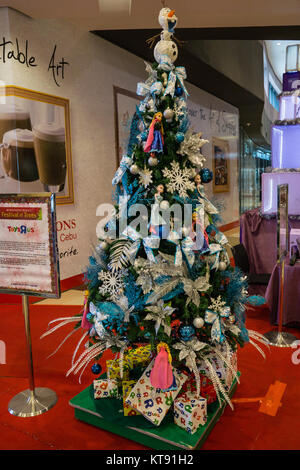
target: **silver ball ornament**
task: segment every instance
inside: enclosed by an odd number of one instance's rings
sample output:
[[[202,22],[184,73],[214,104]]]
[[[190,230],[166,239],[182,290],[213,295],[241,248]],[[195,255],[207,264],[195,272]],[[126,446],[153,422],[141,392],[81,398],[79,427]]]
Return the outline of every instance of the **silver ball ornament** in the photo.
[[[167,210],[169,207],[169,202],[167,200],[163,200],[162,202],[161,200],[160,207],[162,210]]]
[[[149,157],[148,162],[149,165],[152,166],[156,166],[158,163],[158,159],[154,157]]]
[[[173,118],[174,114],[174,111],[172,109],[168,108],[164,111],[164,113],[163,114],[167,122],[171,122]]]
[[[193,321],[193,323],[194,327],[198,329],[203,327],[204,323],[204,322],[203,318],[199,317],[196,317]]]
[[[218,270],[219,269],[221,271],[225,271],[227,267],[227,264],[223,261],[222,260],[219,264]]]
[[[133,174],[137,174],[139,173],[139,169],[137,165],[135,164],[134,164],[130,166],[130,172]]]
[[[106,250],[108,247],[109,246],[107,242],[106,241],[102,241],[102,243],[101,241],[99,245],[98,245],[101,250]]]

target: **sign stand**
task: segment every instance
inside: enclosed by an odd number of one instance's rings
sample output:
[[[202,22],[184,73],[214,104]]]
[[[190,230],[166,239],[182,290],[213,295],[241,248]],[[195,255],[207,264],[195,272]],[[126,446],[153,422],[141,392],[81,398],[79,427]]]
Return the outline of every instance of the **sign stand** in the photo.
[[[0,292],[12,294],[22,295],[22,310],[24,316],[29,383],[29,389],[22,391],[12,398],[8,405],[8,411],[13,415],[21,417],[32,417],[46,412],[57,403],[57,395],[52,389],[35,387],[33,365],[28,296],[34,296],[50,298],[61,298],[56,228],[56,215],[55,194],[48,193],[34,194],[0,194],[0,227],[1,235],[0,284]]]
[[[278,267],[280,264],[280,282],[279,305],[278,331],[274,330],[267,332],[264,336],[269,342],[270,345],[280,347],[292,347],[293,343],[297,340],[296,336],[290,333],[282,331],[283,317],[283,311],[284,289],[285,281],[284,277],[285,273],[285,264],[287,256],[290,247],[289,238],[288,215],[288,184],[282,184],[277,187],[278,208],[277,225],[277,240],[278,252],[277,259]]]
[[[29,389],[22,391],[12,398],[8,406],[8,411],[15,416],[24,417],[32,417],[43,413],[47,411],[55,405],[57,401],[57,396],[55,392],[50,389],[41,387],[35,388],[32,353],[31,336],[30,329],[29,306],[27,295],[22,295],[22,306],[25,324],[26,344],[29,373]]]

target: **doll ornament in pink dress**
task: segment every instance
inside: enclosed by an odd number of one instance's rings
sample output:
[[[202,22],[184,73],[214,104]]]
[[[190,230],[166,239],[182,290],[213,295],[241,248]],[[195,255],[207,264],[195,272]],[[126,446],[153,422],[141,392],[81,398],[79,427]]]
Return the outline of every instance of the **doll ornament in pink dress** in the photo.
[[[150,381],[152,386],[164,390],[169,389],[172,385],[174,380],[171,362],[170,358],[170,354],[167,350],[168,346],[163,343],[160,343],[157,348],[158,354],[155,360],[150,376]]]

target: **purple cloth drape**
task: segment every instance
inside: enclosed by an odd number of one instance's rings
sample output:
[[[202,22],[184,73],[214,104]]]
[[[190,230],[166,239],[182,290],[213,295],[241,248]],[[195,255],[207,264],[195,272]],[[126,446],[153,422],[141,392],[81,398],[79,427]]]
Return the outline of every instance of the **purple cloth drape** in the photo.
[[[248,254],[251,274],[256,274],[271,273],[277,260],[277,225],[276,218],[268,219],[261,217],[259,213],[259,208],[247,211],[240,217],[240,241],[244,246]],[[291,228],[300,228],[300,221],[296,220],[290,220],[290,224]]]
[[[300,323],[300,263],[297,263],[293,266],[285,265],[284,278],[283,314],[283,325],[296,322]],[[266,300],[270,308],[271,314],[270,320],[272,324],[278,323],[279,313],[280,281],[281,268],[280,265],[275,265],[265,295]]]

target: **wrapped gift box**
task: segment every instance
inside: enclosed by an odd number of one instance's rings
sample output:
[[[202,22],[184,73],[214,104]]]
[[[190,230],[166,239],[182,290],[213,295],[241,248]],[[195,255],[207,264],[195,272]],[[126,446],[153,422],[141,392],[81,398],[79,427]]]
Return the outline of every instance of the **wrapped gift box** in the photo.
[[[225,390],[225,391],[229,391],[230,388],[234,379],[234,375],[231,369],[229,369],[221,358],[215,354],[213,352],[206,357],[211,363],[217,375]],[[204,361],[203,361],[198,364],[198,369],[201,375],[208,376],[206,377],[210,378],[210,372]],[[237,369],[237,353],[232,351],[230,355],[230,361],[231,365],[236,372]],[[226,357],[226,353],[224,348],[220,347],[220,351],[223,356]]]
[[[120,368],[120,363],[119,359],[115,359],[117,360],[107,360],[106,362],[107,372],[107,376],[108,380],[116,380],[120,381],[121,379]],[[129,380],[129,369],[128,365],[124,360],[123,363],[123,378],[122,380]]]
[[[121,380],[120,367],[120,359],[110,360],[106,361],[107,372],[107,376],[109,380],[116,380],[120,381],[123,380],[128,381],[129,379],[130,370],[131,370],[138,366],[147,366],[151,359],[152,354],[150,344],[145,346],[141,346],[137,348],[130,350],[124,354],[123,361],[123,377]]]
[[[133,416],[141,414],[135,409],[126,403],[126,399],[133,387],[135,386],[136,382],[135,380],[131,380],[127,381],[123,381],[122,385],[123,395],[123,404],[124,416]]]
[[[94,393],[94,397],[95,399],[104,398],[116,398],[118,394],[118,382],[115,380],[111,380],[99,379],[93,381]]]
[[[205,375],[200,374],[200,384],[201,382],[200,390],[201,396],[206,399],[208,405],[216,401],[217,397],[215,389],[211,380]],[[196,381],[193,373],[193,375],[183,384],[182,390],[184,392],[196,392],[197,388],[196,385]]]
[[[129,350],[125,355],[125,361],[129,368],[134,368],[135,366],[142,365],[147,366],[149,363],[151,359],[152,355],[151,347],[150,345],[146,345],[144,346],[140,346],[137,348]]]
[[[177,389],[172,391],[163,391],[152,386],[150,380],[150,374],[154,364],[154,358],[131,391],[125,402],[138,411],[147,419],[157,426],[159,426],[181,389],[183,384],[187,380],[187,376],[175,369],[172,370],[177,384]]]
[[[194,392],[185,392],[177,397],[174,402],[174,423],[180,427],[184,428],[188,433],[193,434],[197,431],[198,427],[205,424],[207,420],[207,403],[205,398],[201,397],[197,397]]]

